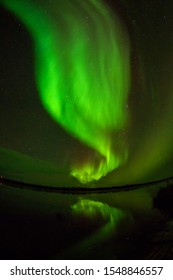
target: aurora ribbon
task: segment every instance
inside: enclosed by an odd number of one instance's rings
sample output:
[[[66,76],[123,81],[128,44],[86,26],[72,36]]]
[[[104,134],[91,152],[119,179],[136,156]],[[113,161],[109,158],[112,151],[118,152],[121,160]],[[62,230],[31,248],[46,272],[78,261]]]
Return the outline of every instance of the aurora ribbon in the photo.
[[[92,156],[82,162],[81,160],[72,160],[71,165],[71,175],[75,176],[78,180],[84,183],[99,179],[104,176],[109,172],[117,168],[126,161],[128,154],[128,150],[125,139],[119,136],[126,127],[128,118],[127,106],[127,101],[130,83],[129,42],[128,37],[119,19],[102,0],[87,0],[83,1],[75,0],[36,0],[32,1],[28,0],[1,0],[1,3],[21,20],[31,33],[33,39],[35,50],[35,67],[36,81],[41,102],[52,118],[58,122],[66,131],[93,150]]]

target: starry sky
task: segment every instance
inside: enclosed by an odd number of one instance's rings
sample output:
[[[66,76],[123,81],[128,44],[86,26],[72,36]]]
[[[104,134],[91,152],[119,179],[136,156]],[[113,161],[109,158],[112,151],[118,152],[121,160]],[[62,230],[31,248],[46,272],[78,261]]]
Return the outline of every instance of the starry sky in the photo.
[[[130,84],[128,96],[125,103],[128,114],[128,123],[118,133],[112,134],[112,141],[118,137],[119,141],[124,143],[128,152],[127,159],[117,168],[95,182],[88,183],[92,186],[113,186],[111,185],[145,182],[152,180],[156,180],[172,176],[173,158],[173,112],[172,108],[173,100],[173,57],[172,53],[173,39],[173,1],[140,1],[135,0],[113,1],[108,0],[104,2],[109,8],[120,20],[122,27],[128,38],[129,44],[123,46],[124,49],[129,48],[130,64]],[[0,34],[1,38],[0,55],[0,125],[1,129],[0,144],[0,154],[3,159],[0,166],[2,175],[12,178],[44,184],[44,182],[54,185],[71,185],[75,186],[82,185],[78,180],[70,175],[71,164],[76,161],[78,165],[95,160],[95,149],[68,131],[45,110],[41,103],[34,73],[35,59],[32,34],[17,17],[2,6],[0,6]],[[122,145],[117,145],[117,149],[123,149]],[[34,177],[32,169],[33,165],[35,170]],[[106,54],[111,57],[111,52]],[[41,3],[46,1],[36,1]],[[97,46],[98,50],[102,46]]]

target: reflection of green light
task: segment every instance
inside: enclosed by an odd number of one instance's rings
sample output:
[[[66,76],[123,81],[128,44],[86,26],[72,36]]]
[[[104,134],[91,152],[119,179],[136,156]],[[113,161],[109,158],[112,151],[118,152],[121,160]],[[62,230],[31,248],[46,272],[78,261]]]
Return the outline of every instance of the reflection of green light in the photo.
[[[83,217],[87,217],[88,219],[95,220],[97,221],[98,217],[101,217],[104,222],[104,225],[94,234],[85,242],[89,243],[92,243],[96,241],[97,242],[108,237],[110,235],[115,231],[119,223],[126,215],[124,212],[119,209],[110,206],[104,203],[90,200],[86,199],[82,199],[77,203],[72,206],[72,210],[74,215],[80,215]]]
[[[30,31],[34,39],[36,55],[36,79],[41,100],[46,109],[54,119],[64,127],[67,131],[90,147],[97,151],[95,155],[88,161],[81,165],[72,163],[71,174],[77,178],[82,182],[88,182],[93,180],[97,180],[123,163],[127,156],[127,149],[123,140],[121,145],[121,141],[115,136],[112,142],[113,135],[125,127],[127,120],[126,104],[129,87],[129,47],[127,37],[117,18],[111,12],[107,6],[100,0],[73,1],[69,0],[49,1],[39,0],[35,1],[21,0],[2,0],[5,6],[17,15],[24,23]]]

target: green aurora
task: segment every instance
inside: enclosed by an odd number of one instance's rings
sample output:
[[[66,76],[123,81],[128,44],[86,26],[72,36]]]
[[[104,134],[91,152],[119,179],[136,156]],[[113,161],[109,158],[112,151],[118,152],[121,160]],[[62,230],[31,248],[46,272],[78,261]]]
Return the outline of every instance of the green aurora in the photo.
[[[141,56],[141,67],[145,77],[145,85],[135,91],[133,102],[127,107],[130,88],[130,51],[129,40],[125,29],[117,16],[100,0],[5,0],[0,0],[2,4],[22,21],[32,35],[35,52],[35,76],[40,99],[45,109],[53,119],[65,129],[72,136],[92,150],[91,155],[81,155],[79,159],[71,159],[71,175],[78,179],[81,183],[96,181],[102,178],[98,183],[102,187],[115,185],[120,181],[122,185],[133,182],[137,183],[155,178],[162,177],[162,170],[164,162],[169,159],[171,164],[165,165],[166,175],[167,170],[172,174],[173,113],[172,108],[173,101],[172,64],[169,51],[165,51],[170,45],[163,40],[166,27],[160,37],[164,44],[164,55],[162,59],[162,65],[169,67],[165,78],[162,71],[155,79],[151,76],[157,72],[158,64],[153,62],[156,49],[158,49],[157,61],[161,60],[159,45],[155,41],[155,26],[152,21],[147,30],[154,30],[152,34],[155,48],[155,52],[148,50],[141,40],[142,47],[148,55]],[[79,197],[76,202],[75,196],[55,194],[50,192],[33,192],[19,189],[9,192],[9,188],[4,187],[3,205],[9,205],[8,209],[13,209],[13,216],[15,212],[28,214],[27,209],[37,218],[37,212],[40,206],[46,217],[54,217],[57,212],[64,211],[66,216],[70,213],[71,225],[70,230],[74,231],[76,216],[78,220],[77,226],[82,221],[94,229],[91,233],[68,250],[66,254],[81,254],[85,255],[86,248],[94,251],[98,244],[102,244],[102,253],[107,250],[113,251],[113,257],[124,248],[118,240],[116,244],[121,248],[110,243],[110,248],[104,248],[107,239],[114,239],[124,231],[129,234],[130,229],[142,231],[141,225],[152,218],[152,224],[148,223],[146,227],[150,231],[155,221],[157,225],[156,209],[152,205],[157,190],[151,188],[122,192]],[[9,175],[20,181],[40,184],[40,179],[43,184],[54,186],[60,185],[73,186],[67,175],[63,173],[63,163],[57,166],[50,162],[39,160],[9,149],[0,148],[1,164],[1,171],[5,177],[10,178]],[[126,139],[125,132],[129,126],[132,116],[132,123],[129,129],[131,138]],[[146,3],[139,3],[143,10]],[[162,74],[165,79],[165,85],[162,81]],[[113,170],[116,172],[104,176]],[[10,203],[15,198],[18,202]],[[144,244],[146,236],[143,232]],[[137,8],[137,15],[141,16]],[[91,187],[98,186],[91,183]],[[128,251],[135,249],[128,247]],[[146,58],[150,56],[149,63]],[[141,83],[142,78],[137,77]],[[34,202],[37,207],[32,207]],[[133,113],[130,116],[128,110]],[[146,28],[148,22],[143,26]],[[53,221],[53,225],[58,224]]]
[[[103,176],[122,165],[127,160],[128,154],[128,147],[125,140],[117,136],[128,126],[128,115],[127,102],[130,83],[130,70],[129,56],[130,50],[128,37],[120,21],[101,0],[92,0],[82,1],[76,0],[50,1],[38,0],[34,1],[22,0],[1,0],[2,4],[22,21],[32,35],[35,51],[35,69],[36,81],[41,101],[44,107],[52,117],[55,120],[69,133],[94,151],[91,157],[78,162],[71,160],[71,175],[77,178],[80,182],[85,183],[100,179]]]

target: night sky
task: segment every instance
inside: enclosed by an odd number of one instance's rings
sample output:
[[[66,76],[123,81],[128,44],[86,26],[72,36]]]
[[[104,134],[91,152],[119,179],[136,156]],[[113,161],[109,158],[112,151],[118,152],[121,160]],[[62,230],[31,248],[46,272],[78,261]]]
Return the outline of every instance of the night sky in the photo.
[[[115,145],[118,154],[123,154],[124,144],[128,153],[127,159],[122,161],[122,164],[96,182],[88,184],[93,187],[145,182],[165,178],[172,176],[173,158],[173,112],[172,108],[173,102],[173,56],[172,52],[173,46],[173,2],[169,0],[161,1],[157,0],[149,1],[140,0],[114,1],[104,1],[119,20],[128,38],[129,44],[130,66],[130,83],[128,96],[126,102],[126,108],[128,112],[127,123],[124,127],[111,134],[111,142],[120,141]],[[70,176],[71,163],[75,162],[78,166],[86,161],[91,163],[96,157],[96,150],[70,131],[70,133],[45,110],[40,99],[35,74],[35,58],[33,40],[31,33],[17,17],[2,6],[0,6],[0,63],[0,126],[1,130],[0,143],[0,155],[1,159],[0,170],[1,174],[6,177],[34,183],[47,184],[61,186],[81,186],[77,179]],[[93,41],[93,48],[104,48],[103,44],[95,46]],[[47,1],[34,1],[44,5]],[[111,59],[111,52],[106,55]],[[87,23],[90,28],[90,23],[87,18]],[[124,45],[123,50],[129,47]],[[0,2],[11,2],[4,0]]]

